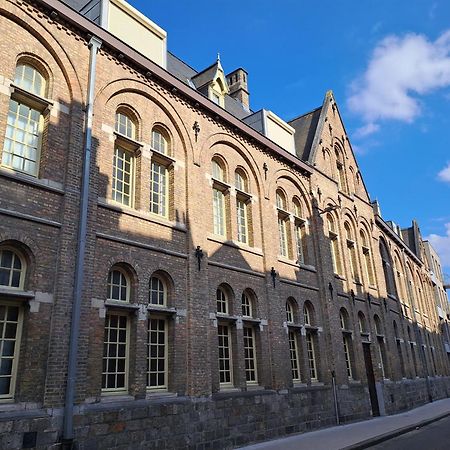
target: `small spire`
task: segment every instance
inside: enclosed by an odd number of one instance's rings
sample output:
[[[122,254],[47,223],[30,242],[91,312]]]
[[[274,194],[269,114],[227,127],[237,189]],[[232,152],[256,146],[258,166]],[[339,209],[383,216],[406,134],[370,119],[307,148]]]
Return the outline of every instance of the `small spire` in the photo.
[[[220,63],[220,54],[218,51],[217,56],[217,62]]]

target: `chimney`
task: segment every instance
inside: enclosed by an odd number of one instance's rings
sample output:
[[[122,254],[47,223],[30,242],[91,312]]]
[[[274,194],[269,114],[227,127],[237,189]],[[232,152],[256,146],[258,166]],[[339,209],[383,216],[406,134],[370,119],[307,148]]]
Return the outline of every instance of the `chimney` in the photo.
[[[226,76],[227,81],[229,88],[229,95],[239,101],[243,106],[246,110],[250,110],[249,103],[249,96],[247,80],[248,75],[246,71],[242,68],[238,68]]]

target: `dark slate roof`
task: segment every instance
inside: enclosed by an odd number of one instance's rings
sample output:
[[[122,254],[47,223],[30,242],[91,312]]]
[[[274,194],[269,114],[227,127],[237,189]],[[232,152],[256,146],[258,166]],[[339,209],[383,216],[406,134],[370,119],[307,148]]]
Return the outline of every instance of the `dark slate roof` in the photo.
[[[191,78],[192,81],[197,88],[200,88],[212,82],[213,81],[218,69],[218,63],[216,60],[216,62],[202,71],[198,73],[192,77]]]
[[[193,88],[200,87],[206,83],[199,84],[203,78],[202,74],[212,68],[214,68],[213,76],[215,72],[216,63],[199,73],[183,61],[171,53],[167,51],[167,71],[176,77],[181,81]],[[237,100],[226,94],[225,99],[225,109],[230,113],[239,119],[242,119],[252,113],[250,111],[245,109],[241,103]]]
[[[315,109],[292,120],[288,122],[295,130],[294,138],[295,142],[296,153],[299,158],[305,161],[309,161],[313,141],[316,133],[317,127],[322,110],[322,106]]]
[[[167,54],[167,71],[176,77],[181,81],[189,85],[191,85],[190,81],[192,77],[196,75],[197,71],[168,51]]]

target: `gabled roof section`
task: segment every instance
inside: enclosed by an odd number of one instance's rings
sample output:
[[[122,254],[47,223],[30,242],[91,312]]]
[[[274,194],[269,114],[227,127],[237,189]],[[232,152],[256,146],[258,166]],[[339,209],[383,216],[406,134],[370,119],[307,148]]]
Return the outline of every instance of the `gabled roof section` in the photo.
[[[347,133],[339,108],[335,100],[333,92],[330,90],[326,92],[322,106],[312,111],[289,122],[296,130],[296,134],[302,135],[298,138],[300,145],[303,141],[303,147],[296,148],[298,157],[319,169],[317,162],[323,148],[331,145],[329,128],[324,125],[334,120],[336,125],[336,113],[339,122],[342,129],[339,135],[340,140],[344,139],[346,148],[347,158],[354,166],[359,174],[366,196],[364,200],[370,202],[370,198],[367,190]]]
[[[197,87],[192,80],[195,76],[202,75],[193,68],[170,52],[167,52],[167,68],[168,72],[190,87],[196,89]],[[229,112],[238,119],[242,119],[250,115],[252,112],[244,108],[241,102],[228,95],[225,95],[224,100],[224,109]],[[213,67],[217,63],[215,63],[203,71],[204,72]]]
[[[223,69],[220,62],[220,58],[218,57],[215,63],[193,76],[191,79],[197,89],[200,89],[207,85],[210,85],[218,80],[222,87],[224,94],[228,92],[228,86]]]
[[[296,153],[299,158],[305,161],[309,160],[312,145],[317,128],[322,109],[322,107],[319,107],[288,122],[295,130],[295,143]]]

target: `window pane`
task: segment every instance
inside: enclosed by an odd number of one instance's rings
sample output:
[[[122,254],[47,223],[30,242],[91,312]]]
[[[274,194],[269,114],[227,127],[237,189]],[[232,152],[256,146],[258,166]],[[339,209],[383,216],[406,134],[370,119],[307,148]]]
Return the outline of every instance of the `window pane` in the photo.
[[[148,354],[147,385],[150,388],[166,388],[167,364],[167,356],[166,335],[167,323],[165,319],[150,318],[148,321],[147,344],[148,348],[147,356]]]
[[[37,162],[39,151],[40,130],[41,113],[13,100],[10,101],[2,159],[2,164],[34,176],[37,175]],[[27,143],[27,148],[23,145]]]
[[[166,216],[167,212],[167,205],[168,183],[168,171],[166,167],[162,165],[152,161],[151,168],[150,195],[150,211],[154,213],[159,215]]]
[[[103,383],[102,388],[105,390],[125,390],[126,386],[126,378],[128,366],[126,351],[127,343],[127,334],[128,322],[126,316],[114,314],[108,314],[105,319],[105,335],[103,359],[103,370],[102,377]]]
[[[128,152],[118,147],[116,147],[114,155],[113,164],[112,189],[112,197],[114,201],[121,203],[127,206],[131,206],[132,202],[133,176],[133,158],[130,152]]]
[[[19,315],[19,307],[8,305],[0,305],[0,396],[9,397],[13,394],[13,380],[15,376],[13,372],[14,365],[14,361],[18,356],[18,337]]]

